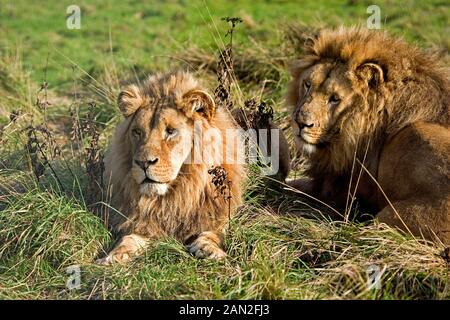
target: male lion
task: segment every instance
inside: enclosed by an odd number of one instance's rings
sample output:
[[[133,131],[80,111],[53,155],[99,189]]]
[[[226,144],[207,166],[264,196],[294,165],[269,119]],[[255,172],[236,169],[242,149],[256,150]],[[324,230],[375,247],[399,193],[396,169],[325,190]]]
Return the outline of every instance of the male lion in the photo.
[[[214,100],[197,82],[188,72],[179,72],[171,74],[150,76],[141,86],[131,85],[121,92],[118,99],[119,109],[125,118],[116,130],[111,147],[105,159],[105,171],[104,180],[108,182],[112,206],[118,211],[110,210],[108,219],[112,228],[123,234],[118,243],[108,255],[97,262],[103,264],[110,264],[114,262],[124,262],[139,253],[151,240],[167,236],[172,236],[188,245],[189,250],[197,257],[222,258],[226,255],[222,248],[222,231],[228,222],[229,216],[241,202],[241,182],[243,175],[243,165],[236,159],[238,138],[234,123],[226,111],[215,107]],[[225,170],[228,179],[223,182],[224,188],[213,184],[209,169],[219,166]],[[227,152],[227,164],[223,161],[225,148]]]
[[[292,123],[297,148],[307,156],[309,167],[306,172],[310,179],[291,181],[293,186],[317,198],[341,208],[349,208],[351,195],[356,197],[362,211],[377,215],[379,220],[388,224],[429,239],[439,238],[445,244],[450,244],[450,134],[449,125],[450,83],[449,72],[438,64],[436,57],[424,53],[399,39],[392,38],[383,32],[352,28],[341,28],[337,30],[323,30],[315,37],[305,41],[304,53],[292,66],[292,79],[287,97],[287,103],[293,108]]]

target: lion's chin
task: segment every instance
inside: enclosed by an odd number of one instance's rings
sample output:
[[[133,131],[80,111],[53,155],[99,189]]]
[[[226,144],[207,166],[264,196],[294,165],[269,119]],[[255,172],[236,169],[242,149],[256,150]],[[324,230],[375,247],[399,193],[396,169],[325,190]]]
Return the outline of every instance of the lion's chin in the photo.
[[[314,154],[317,150],[317,146],[309,143],[307,143],[306,142],[302,144],[302,149],[304,153],[310,154]]]
[[[303,153],[310,155],[315,153],[317,151],[317,147],[315,144],[311,143],[308,141],[302,136],[297,136],[296,139],[296,143],[299,150],[303,151]]]
[[[159,195],[161,196],[166,194],[169,188],[169,185],[165,183],[144,183],[140,185],[139,190],[141,194],[148,195],[148,196]]]

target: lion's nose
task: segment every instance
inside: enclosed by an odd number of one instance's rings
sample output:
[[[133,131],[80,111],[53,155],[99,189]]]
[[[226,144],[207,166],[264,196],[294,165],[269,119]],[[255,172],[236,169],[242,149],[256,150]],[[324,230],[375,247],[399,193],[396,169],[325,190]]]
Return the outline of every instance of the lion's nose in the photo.
[[[306,128],[304,127],[308,128],[312,128],[314,125],[314,123],[301,123],[300,126],[301,129]]]
[[[300,130],[304,129],[305,128],[310,128],[314,127],[314,123],[312,122],[303,121],[297,118],[296,120],[295,118],[295,121],[298,125]]]
[[[294,121],[296,122],[299,127],[300,131],[301,130],[305,128],[311,128],[314,126],[314,122],[312,120],[311,122],[311,117],[310,113],[302,108],[298,108],[296,113],[294,117]]]
[[[144,160],[146,161],[135,160],[135,163],[144,170],[146,170],[148,167],[157,163],[159,159],[157,158],[151,158],[153,159]]]

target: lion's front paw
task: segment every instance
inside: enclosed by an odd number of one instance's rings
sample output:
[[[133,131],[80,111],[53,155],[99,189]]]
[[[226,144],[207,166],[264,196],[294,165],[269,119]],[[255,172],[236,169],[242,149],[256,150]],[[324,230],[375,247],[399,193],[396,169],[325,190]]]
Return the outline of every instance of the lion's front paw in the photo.
[[[204,232],[191,244],[187,248],[195,257],[199,258],[218,259],[216,260],[222,259],[226,257],[226,253],[222,250],[219,244],[220,240],[217,235],[211,232]]]
[[[99,259],[96,260],[95,263],[101,265],[111,265],[115,263],[123,264],[124,263],[130,260],[132,255],[132,251],[131,249],[125,246],[120,246],[118,247],[117,247],[109,253],[106,257]]]
[[[124,236],[119,243],[106,257],[94,261],[98,264],[103,265],[110,265],[114,263],[118,263],[121,264],[129,261],[132,257],[137,255],[146,246],[148,239],[138,235],[134,234],[129,234],[131,235]]]
[[[107,266],[112,264],[112,260],[109,255],[107,256],[106,257],[95,260],[95,264]]]

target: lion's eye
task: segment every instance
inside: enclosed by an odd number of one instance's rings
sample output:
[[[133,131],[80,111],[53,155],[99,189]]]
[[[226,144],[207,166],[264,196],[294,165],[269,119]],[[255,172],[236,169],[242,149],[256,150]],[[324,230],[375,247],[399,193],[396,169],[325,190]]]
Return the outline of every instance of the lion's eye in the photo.
[[[172,135],[176,134],[177,130],[173,128],[169,127],[167,127],[166,130],[166,134],[169,136],[174,136]]]
[[[329,101],[330,104],[335,105],[339,104],[341,100],[338,95],[334,94],[330,96]]]
[[[140,137],[142,133],[142,131],[140,129],[136,128],[132,130],[132,135],[136,137]]]
[[[311,82],[309,80],[305,80],[304,83],[304,87],[308,90],[311,86]]]

